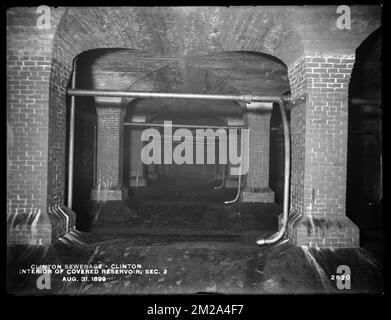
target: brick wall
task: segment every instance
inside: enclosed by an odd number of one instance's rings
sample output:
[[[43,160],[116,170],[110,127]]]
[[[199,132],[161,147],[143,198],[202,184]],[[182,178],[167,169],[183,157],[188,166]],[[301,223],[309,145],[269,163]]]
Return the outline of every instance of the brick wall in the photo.
[[[18,49],[9,49],[7,53],[7,121],[13,138],[12,144],[8,146],[8,166],[7,209],[9,221],[13,221],[9,234],[9,241],[17,243],[47,243],[53,237],[57,238],[62,232],[62,226],[53,229],[51,222],[52,217],[46,213],[48,206],[63,204],[65,172],[65,109],[61,108],[65,97],[65,91],[67,79],[67,72],[53,61],[49,51],[22,51]],[[40,212],[38,220],[32,228],[33,216]]]
[[[307,93],[307,101],[295,106],[291,111],[292,162],[291,185],[291,207],[294,215],[303,215],[296,222],[297,227],[291,226],[290,232],[295,234],[291,237],[296,243],[317,246],[349,247],[358,245],[358,228],[345,216],[346,196],[347,127],[348,113],[348,88],[351,72],[354,62],[354,55],[331,55],[327,56],[313,55],[308,55],[295,62],[289,69],[289,77],[291,85],[293,99]]]
[[[48,204],[49,206],[61,203],[64,203],[65,179],[66,133],[66,108],[65,104],[66,100],[66,90],[68,86],[68,82],[72,71],[63,64],[55,59],[53,59],[51,64],[49,103],[49,148],[48,161],[50,165],[48,168]]]
[[[271,113],[259,114],[260,113],[250,112],[247,114],[248,126],[250,130],[249,144],[250,148],[249,157],[249,170],[247,176],[247,186],[254,189],[259,189],[269,187],[269,157],[270,135],[270,123]]]
[[[65,106],[64,95],[69,72],[65,72],[53,58],[52,43],[52,37],[60,16],[63,10],[58,10],[51,15],[51,28],[43,30],[36,28],[37,15],[36,8],[12,8],[7,11],[7,123],[12,139],[8,139],[7,158],[8,165],[7,180],[7,214],[8,228],[7,239],[9,244],[49,244],[64,233],[65,217],[60,218],[51,211],[51,207],[55,204],[61,207],[69,216],[69,224],[74,223],[74,213],[66,209],[63,202],[65,126],[65,110],[58,106]]]
[[[246,183],[246,188],[243,194],[242,200],[249,202],[274,202],[274,192],[269,187],[269,169],[270,129],[270,124],[271,112],[248,112],[245,116],[248,122],[248,128],[250,129],[249,142],[249,166]]]
[[[42,239],[45,231],[50,232],[50,224],[48,220],[43,223],[44,218],[42,214],[46,209],[47,174],[46,172],[48,147],[46,142],[48,135],[48,122],[47,99],[49,91],[48,86],[48,75],[50,68],[50,56],[27,51],[15,50],[9,48],[7,54],[7,122],[13,138],[8,147],[7,197],[8,241],[12,243],[34,243],[38,239],[33,239],[33,232],[38,233]],[[40,220],[39,229],[32,227],[32,223],[37,216]]]
[[[47,154],[48,150],[46,140],[48,136],[48,121],[47,99],[49,92],[48,79],[43,79],[50,70],[50,57],[32,55],[28,52],[8,50],[7,59],[7,121],[14,140],[9,146],[8,153],[8,211],[24,214],[35,208],[45,209],[46,204],[42,196],[46,194],[46,178]]]
[[[102,188],[116,186],[122,183],[122,157],[123,149],[122,134],[123,128],[122,123],[124,115],[123,109],[116,107],[101,107],[97,106],[98,122],[98,135],[97,158],[98,180],[98,185],[104,186]]]

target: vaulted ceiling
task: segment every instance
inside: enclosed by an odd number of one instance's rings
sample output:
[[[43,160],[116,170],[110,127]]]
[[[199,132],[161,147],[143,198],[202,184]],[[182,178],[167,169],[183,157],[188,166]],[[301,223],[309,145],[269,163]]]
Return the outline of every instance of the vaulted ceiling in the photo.
[[[111,88],[115,90],[152,90],[162,92],[219,93],[237,93],[282,94],[289,90],[286,67],[282,62],[275,58],[264,54],[249,52],[225,52],[208,55],[184,57],[155,55],[145,52],[124,49],[112,50],[99,49],[84,54],[79,58],[80,72],[91,74],[90,79],[79,84],[84,88],[106,89]]]
[[[286,63],[291,63],[299,50],[322,52],[350,52],[359,45],[378,24],[379,9],[375,7],[352,6],[352,28],[349,32],[336,29],[335,23],[337,16],[335,7],[251,7],[229,8],[218,7],[202,8],[181,7],[159,8],[68,8],[58,21],[57,34],[59,54],[71,56],[80,53],[78,60],[79,88],[150,91],[167,92],[242,94],[251,93],[270,95],[281,95],[289,91],[286,65],[278,57]],[[167,111],[181,112],[201,110],[236,114],[240,109],[236,103],[214,103],[191,101],[160,101],[160,106],[154,111],[156,100],[135,102],[135,110],[149,110],[154,113],[164,105]]]
[[[269,55],[251,52],[223,52],[215,54],[183,57],[159,55],[128,49],[97,49],[85,53],[80,56],[78,62],[78,88],[91,89],[131,90],[165,92],[192,93],[248,94],[253,93],[268,95],[281,95],[289,91],[289,86],[286,66],[279,60]],[[136,104],[138,111],[152,112],[156,109],[163,110],[176,112],[186,111],[199,112],[211,112],[230,114],[236,114],[241,111],[237,103],[219,103],[207,101],[194,101],[154,100],[148,99]]]

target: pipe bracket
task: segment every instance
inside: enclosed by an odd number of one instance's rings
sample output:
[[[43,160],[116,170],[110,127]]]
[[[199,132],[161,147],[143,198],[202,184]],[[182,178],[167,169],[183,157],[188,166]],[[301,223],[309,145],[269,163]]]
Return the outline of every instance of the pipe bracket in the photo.
[[[286,108],[286,109],[290,110],[297,106],[298,105],[305,103],[308,99],[308,94],[306,93],[304,93],[299,96],[298,96],[294,99],[291,98],[289,102],[287,103]]]

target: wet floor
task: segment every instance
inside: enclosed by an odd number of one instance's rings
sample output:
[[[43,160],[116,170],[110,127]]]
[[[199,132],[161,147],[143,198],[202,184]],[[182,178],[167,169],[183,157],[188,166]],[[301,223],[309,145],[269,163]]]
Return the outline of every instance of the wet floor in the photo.
[[[9,290],[17,294],[148,294],[152,293],[173,294],[192,293],[255,294],[346,293],[382,293],[382,272],[381,261],[364,249],[317,250],[312,248],[292,246],[287,240],[267,247],[259,247],[254,243],[257,237],[270,235],[277,230],[277,217],[281,210],[280,205],[254,204],[239,204],[227,207],[221,203],[207,202],[145,200],[140,197],[137,201],[96,203],[90,208],[92,223],[89,232],[73,231],[48,248],[31,246],[9,248]],[[83,281],[78,274],[75,279],[67,279],[63,274],[51,276],[51,290],[37,290],[37,275],[18,275],[18,269],[33,263],[49,265],[84,264],[99,266],[116,273],[102,275],[101,270],[98,277],[89,276],[88,281]],[[339,265],[347,265],[351,270],[350,289],[338,289],[335,277]]]

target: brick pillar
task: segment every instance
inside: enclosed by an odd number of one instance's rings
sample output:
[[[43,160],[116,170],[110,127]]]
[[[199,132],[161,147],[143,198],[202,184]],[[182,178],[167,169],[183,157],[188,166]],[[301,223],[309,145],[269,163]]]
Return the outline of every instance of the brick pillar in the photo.
[[[305,94],[307,101],[296,103],[291,111],[292,166],[291,171],[291,212],[288,224],[288,235],[292,242],[299,245],[315,246],[325,248],[359,247],[359,229],[345,216],[346,192],[348,105],[348,88],[351,72],[354,62],[354,54],[347,56],[306,56],[301,58],[289,67],[289,76],[293,100]]]
[[[41,30],[29,24],[37,19],[36,8],[14,8],[7,10],[7,200],[7,245],[49,245],[75,227],[76,214],[64,206],[65,179],[66,109],[66,89],[69,79],[71,64],[52,56],[52,40],[55,29],[55,18],[52,16],[52,28]],[[54,206],[57,212],[53,213]]]
[[[271,109],[267,111],[250,111],[246,113],[248,124],[248,128],[250,129],[249,152],[249,169],[247,175],[247,180],[246,187],[243,192],[242,201],[245,202],[274,202],[274,192],[269,187],[269,160],[270,132],[270,127]]]
[[[121,107],[121,98],[104,98],[100,97],[95,99],[96,107],[98,118],[98,132],[97,155],[97,183],[96,188],[92,190],[91,194],[92,200],[124,200],[127,196],[127,191],[123,184],[123,121],[126,109]]]

